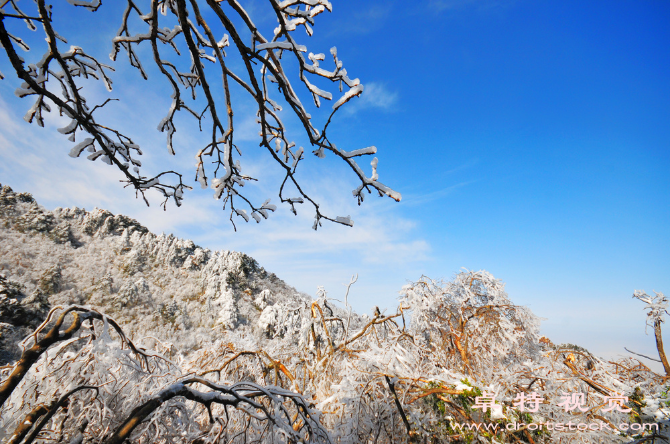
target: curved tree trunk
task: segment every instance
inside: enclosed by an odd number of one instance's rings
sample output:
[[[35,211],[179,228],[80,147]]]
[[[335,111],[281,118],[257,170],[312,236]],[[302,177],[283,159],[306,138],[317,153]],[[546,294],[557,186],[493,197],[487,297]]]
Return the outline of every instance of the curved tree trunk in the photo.
[[[661,321],[657,319],[654,324],[654,328],[656,341],[656,344],[660,359],[662,363],[667,376],[670,376],[670,365],[664,350],[663,342],[661,332]]]

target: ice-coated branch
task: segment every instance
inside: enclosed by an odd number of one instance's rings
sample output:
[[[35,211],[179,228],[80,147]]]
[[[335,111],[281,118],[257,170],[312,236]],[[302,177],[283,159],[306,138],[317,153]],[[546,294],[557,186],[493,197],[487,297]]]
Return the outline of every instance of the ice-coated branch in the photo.
[[[272,423],[278,429],[292,442],[331,443],[328,434],[315,418],[312,412],[300,395],[277,387],[264,387],[250,383],[238,383],[231,386],[219,385],[200,377],[193,377],[166,387],[143,403],[134,408],[105,444],[122,444],[132,433],[136,427],[164,403],[176,397],[182,397],[204,405],[210,413],[210,423],[214,422],[211,412],[211,405],[231,406],[243,411],[255,419]],[[298,412],[291,416],[284,403],[287,399]],[[206,392],[200,391],[190,386],[197,383],[211,390]]]
[[[408,420],[405,412],[401,404],[396,391],[395,385],[387,375],[384,375],[385,380],[393,396],[395,404],[400,414],[404,424],[407,430],[408,435],[412,435],[411,427]]]
[[[92,390],[97,394],[100,390],[95,386],[79,386],[69,391],[58,399],[55,400],[48,406],[41,404],[28,413],[24,419],[15,430],[7,444],[20,444],[18,443],[29,444],[34,442],[38,435],[45,426],[59,409],[66,408],[68,404],[70,396],[82,390]]]
[[[654,329],[657,350],[667,376],[670,376],[670,363],[665,352],[664,347],[661,328],[661,324],[665,321],[664,317],[668,314],[668,307],[669,305],[667,297],[661,292],[654,292],[655,296],[650,296],[645,292],[641,290],[635,290],[633,297],[638,299],[647,304],[645,309],[648,310],[645,331],[647,326],[652,326]]]
[[[464,271],[447,283],[424,278],[405,287],[397,312],[388,316],[376,308],[372,317],[353,313],[348,327],[348,299],[343,308],[333,305],[322,288],[315,300],[272,300],[270,293],[257,300],[262,311],[253,330],[221,331],[215,343],[183,350],[177,365],[143,350],[152,365],[147,366],[123,341],[106,333],[114,325],[101,319],[81,326],[79,334],[50,347],[0,409],[0,429],[15,431],[13,441],[88,442],[226,443],[243,442],[336,442],[340,443],[449,442],[464,436],[483,420],[500,426],[494,435],[481,435],[480,442],[499,443],[571,441],[578,435],[580,442],[592,444],[650,437],[649,430],[621,433],[614,424],[660,421],[663,435],[667,380],[633,358],[607,361],[573,345],[556,346],[538,336],[538,319],[522,307],[514,305],[504,291],[504,284],[485,272]],[[599,430],[552,430],[550,435],[529,430],[527,424],[548,417],[553,423],[597,423]],[[42,340],[60,317],[56,311],[23,344],[25,350]],[[473,407],[486,392],[494,396],[495,406],[483,416]],[[471,367],[466,372],[454,338],[458,337]],[[536,411],[525,410],[518,398],[537,399]],[[75,310],[61,323],[60,336],[74,319]],[[174,349],[158,340],[163,353],[173,354]],[[515,430],[503,426],[514,421],[522,427]],[[402,328],[393,321],[402,315],[404,321]],[[0,368],[4,378],[12,369]],[[573,412],[563,408],[575,404]]]
[[[653,292],[656,294],[652,297],[642,290],[635,290],[633,297],[640,300],[646,304],[644,309],[648,310],[647,317],[647,325],[654,326],[655,324],[664,322],[664,318],[668,313],[669,302],[666,296],[660,292]]]
[[[167,200],[171,198],[180,206],[184,189],[190,188],[182,183],[181,174],[174,172],[165,172],[150,178],[139,175],[141,162],[134,157],[142,154],[141,150],[131,139],[117,130],[98,123],[92,114],[98,106],[90,109],[85,98],[81,93],[81,88],[77,79],[86,79],[90,77],[103,81],[107,90],[111,91],[112,83],[106,71],[114,70],[85,53],[81,47],[71,46],[66,52],[58,47],[58,40],[65,40],[53,29],[51,7],[43,0],[37,0],[37,10],[46,38],[48,49],[37,64],[31,64],[26,68],[24,59],[18,55],[14,46],[14,41],[28,51],[27,45],[21,45],[21,40],[8,32],[4,23],[6,15],[0,13],[0,43],[17,75],[24,82],[16,92],[18,97],[37,96],[35,103],[23,119],[30,123],[34,122],[44,127],[43,111],[51,112],[52,107],[47,100],[56,107],[60,115],[65,115],[73,120],[65,127],[61,128],[58,132],[69,136],[69,140],[74,142],[78,130],[92,136],[70,150],[70,156],[78,157],[85,149],[91,153],[87,157],[90,161],[100,160],[121,170],[127,183],[133,186],[146,202],[145,192],[149,189],[154,189],[160,192]],[[169,175],[178,178],[178,184],[161,183],[161,178]],[[19,16],[25,17],[31,30],[36,29],[28,17],[11,2]],[[79,6],[85,6],[94,11],[100,6],[83,2],[75,2]]]
[[[97,311],[84,307],[74,305],[64,308],[59,306],[52,308],[45,321],[23,342],[24,350],[20,358],[13,366],[9,375],[0,386],[0,407],[1,407],[31,368],[38,360],[42,354],[54,344],[69,340],[82,326],[85,321],[100,320],[111,325],[121,338],[123,343],[129,347],[135,354],[146,362],[147,354],[141,351],[128,339],[115,321]],[[72,319],[70,326],[61,332],[61,328],[70,314]],[[59,314],[53,325],[49,325],[58,312]]]
[[[299,181],[297,173],[305,151],[290,138],[281,117],[283,102],[297,118],[315,155],[322,159],[328,151],[346,163],[361,183],[353,192],[360,205],[365,192],[375,191],[399,201],[402,196],[378,180],[378,159],[371,160],[372,172],[368,177],[354,159],[375,154],[375,147],[346,150],[337,148],[326,134],[335,113],[346,103],[364,92],[360,79],[350,78],[334,47],[331,51],[333,69],[324,68],[326,55],[313,53],[296,39],[294,32],[301,28],[311,37],[316,16],[333,8],[329,1],[323,0],[271,1],[269,6],[277,17],[278,26],[264,35],[238,0],[198,2],[194,0],[127,0],[120,26],[112,41],[111,59],[115,61],[122,50],[144,79],[148,79],[147,62],[154,64],[167,82],[171,103],[164,118],[158,123],[158,131],[165,133],[168,154],[175,155],[176,114],[185,111],[196,119],[201,130],[208,124],[209,141],[196,152],[195,180],[204,188],[211,187],[231,216],[259,222],[276,209],[266,200],[261,206],[242,190],[244,184],[257,179],[242,173],[241,157],[246,150],[235,142],[234,110],[231,98],[236,87],[255,102],[260,144],[285,176],[278,190],[278,199],[296,213],[295,202],[310,204],[315,214],[314,230],[321,225],[322,220],[352,226],[352,218],[324,214],[317,203]],[[109,92],[112,88],[111,67],[100,63],[77,45],[65,50],[57,40],[63,40],[53,27],[51,7],[42,0],[37,0],[37,14],[29,15],[17,8],[15,0],[10,3],[14,13],[0,12],[0,41],[17,75],[25,83],[16,91],[20,97],[37,96],[36,102],[26,116],[26,120],[44,126],[43,113],[55,109],[73,120],[59,131],[74,142],[77,130],[88,135],[70,150],[70,156],[78,157],[86,150],[90,161],[100,160],[121,170],[127,183],[148,203],[146,191],[154,188],[164,197],[163,208],[170,200],[179,206],[189,186],[183,183],[181,172],[167,171],[150,176],[141,176],[140,147],[121,131],[97,122],[92,113],[105,104],[88,107],[80,79],[91,77],[102,81]],[[31,30],[36,30],[34,22],[41,22],[49,48],[40,62],[27,67],[14,48],[30,49],[20,37],[9,33],[4,26],[4,20],[23,19]],[[301,97],[305,91],[319,108],[323,99],[335,102],[323,125],[319,126],[304,106]],[[242,60],[240,72],[234,72],[227,61],[226,47]],[[100,11],[101,1],[68,0],[72,5]],[[293,80],[284,67],[289,54],[298,64],[298,76]],[[198,93],[204,97],[204,110],[198,111],[184,99],[189,94],[194,101]],[[325,79],[340,90],[340,97],[318,85],[316,79]],[[145,44],[150,45],[151,60],[145,61],[138,47]],[[132,20],[140,21],[139,29]]]

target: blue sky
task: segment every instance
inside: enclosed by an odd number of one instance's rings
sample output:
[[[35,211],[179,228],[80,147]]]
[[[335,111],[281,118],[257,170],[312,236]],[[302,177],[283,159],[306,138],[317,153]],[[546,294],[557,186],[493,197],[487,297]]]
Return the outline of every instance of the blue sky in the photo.
[[[377,145],[380,180],[403,194],[402,202],[370,198],[359,208],[351,197],[354,179],[334,158],[306,159],[301,178],[333,215],[352,215],[355,227],[327,226],[315,233],[310,229],[313,215],[306,207],[295,217],[283,206],[266,222],[239,225],[236,234],[209,189],[187,193],[184,207],[161,210],[156,199],[148,209],[118,184],[120,176],[108,166],[66,156],[72,144],[54,130],[64,122],[52,116],[45,129],[29,126],[21,119],[32,103],[13,96],[17,83],[4,53],[0,57],[0,70],[8,77],[0,83],[0,182],[34,194],[43,206],[101,207],[133,216],[153,230],[170,232],[210,248],[242,250],[298,289],[311,294],[322,284],[337,299],[354,272],[360,276],[349,298],[359,312],[368,312],[374,304],[395,311],[397,292],[406,283],[425,276],[448,279],[461,269],[484,269],[506,282],[511,299],[545,318],[542,331],[556,343],[573,342],[609,357],[624,352],[623,346],[651,355],[654,350],[653,335],[645,336],[643,303],[630,298],[635,289],[670,292],[670,224],[670,4],[664,1],[559,1],[433,0],[414,2],[368,0],[333,2],[333,13],[319,15],[313,37],[295,33],[312,52],[326,52],[334,45],[348,72],[366,86],[365,94],[346,106],[336,119],[330,135],[340,148],[351,149]],[[176,137],[177,157],[165,160],[164,136],[154,130],[170,104],[164,81],[154,71],[146,83],[120,56],[112,96],[122,99],[104,115],[139,141],[145,152],[143,164],[154,171],[166,166],[182,169],[190,182],[193,176],[193,156],[205,139],[185,117]],[[120,20],[116,4],[105,4],[97,14],[61,6],[55,12],[78,21],[61,28],[61,33],[105,61]],[[275,197],[279,171],[256,148],[253,109],[240,97],[238,110],[238,141],[247,145],[245,171],[265,179],[255,189],[259,196]],[[243,1],[261,29],[275,26],[263,1]],[[103,98],[102,91],[91,85],[89,98]],[[297,126],[286,116],[297,142],[301,142]]]

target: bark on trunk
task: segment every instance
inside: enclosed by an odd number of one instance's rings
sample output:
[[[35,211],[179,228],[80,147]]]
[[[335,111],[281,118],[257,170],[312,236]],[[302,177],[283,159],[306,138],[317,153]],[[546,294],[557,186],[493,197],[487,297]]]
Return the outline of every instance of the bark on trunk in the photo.
[[[661,332],[661,324],[660,320],[657,320],[654,325],[655,336],[656,340],[656,344],[660,359],[662,363],[667,376],[670,376],[670,365],[664,350],[662,337]]]

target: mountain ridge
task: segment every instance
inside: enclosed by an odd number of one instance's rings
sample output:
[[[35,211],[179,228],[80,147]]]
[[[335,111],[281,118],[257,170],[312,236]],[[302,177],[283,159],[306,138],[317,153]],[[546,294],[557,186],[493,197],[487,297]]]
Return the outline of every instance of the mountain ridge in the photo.
[[[175,333],[182,332],[180,344],[184,350],[195,350],[214,342],[223,330],[251,330],[258,336],[272,328],[272,306],[279,303],[304,305],[311,301],[310,296],[299,292],[259,265],[257,261],[244,253],[232,251],[214,251],[196,245],[193,241],[169,235],[152,233],[137,221],[124,215],[115,215],[105,209],[57,208],[51,211],[41,207],[29,193],[14,192],[8,185],[0,186],[0,273],[4,275],[0,283],[1,295],[0,306],[24,307],[24,311],[34,318],[44,315],[50,306],[73,304],[88,305],[114,316],[133,337],[150,333],[162,341],[173,342]],[[9,350],[19,337],[29,332],[28,325],[13,325],[0,317],[0,331],[4,332],[0,341],[0,365],[18,357],[18,348]]]

